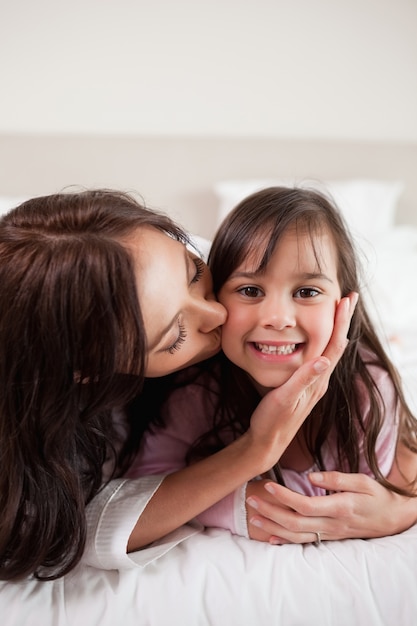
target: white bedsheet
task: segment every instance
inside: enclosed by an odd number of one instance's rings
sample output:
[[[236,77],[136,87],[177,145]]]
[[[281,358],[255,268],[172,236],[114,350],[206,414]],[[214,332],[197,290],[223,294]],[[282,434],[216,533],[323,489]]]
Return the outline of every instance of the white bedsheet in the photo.
[[[0,615],[5,626],[57,626],[85,624],[91,626],[334,626],[415,626],[417,617],[417,525],[403,534],[380,539],[326,542],[319,545],[289,545],[277,547],[232,536],[228,531],[211,529],[194,536],[143,570],[105,572],[83,567],[59,581],[43,583],[33,581],[19,584],[2,583],[0,589]]]

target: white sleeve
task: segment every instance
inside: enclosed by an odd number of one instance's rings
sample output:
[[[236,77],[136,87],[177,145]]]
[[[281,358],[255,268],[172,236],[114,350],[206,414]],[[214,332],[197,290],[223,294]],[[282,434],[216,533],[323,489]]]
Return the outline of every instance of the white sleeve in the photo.
[[[87,542],[82,563],[102,569],[127,569],[137,567],[143,567],[161,556],[185,539],[195,534],[201,530],[201,526],[196,524],[187,524],[174,531],[163,538],[136,552],[127,553],[127,545],[130,535],[146,506],[162,482],[164,475],[152,475],[134,479],[115,479],[110,481],[94,498],[89,504],[86,511],[87,523]]]

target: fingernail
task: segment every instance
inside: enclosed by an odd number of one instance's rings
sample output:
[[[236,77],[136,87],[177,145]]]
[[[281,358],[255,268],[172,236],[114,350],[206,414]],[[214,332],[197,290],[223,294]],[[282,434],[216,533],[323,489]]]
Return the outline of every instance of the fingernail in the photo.
[[[252,507],[256,509],[260,508],[258,506],[258,505],[257,501],[251,497],[248,497],[246,500],[247,503]]]
[[[269,543],[272,545],[281,545],[281,540],[277,537],[272,537],[269,539]]]
[[[310,473],[310,478],[315,482],[323,482],[324,478],[323,474],[319,472],[314,472]]]
[[[353,301],[352,303],[348,296],[342,299],[342,305],[345,313],[349,312],[352,304],[353,307]]]
[[[359,294],[356,292],[351,292],[350,296],[348,296],[344,297],[342,301],[342,305],[344,308],[344,312],[353,315],[353,313],[356,307],[359,298]]]
[[[275,488],[273,484],[269,483],[266,483],[264,487],[270,494],[275,495]]]
[[[321,358],[314,363],[313,367],[316,372],[320,374],[324,372],[328,369],[329,365],[329,361],[326,359]]]
[[[255,518],[251,518],[253,519],[250,519],[250,523],[255,526],[261,528],[262,528],[262,523],[259,519]]]

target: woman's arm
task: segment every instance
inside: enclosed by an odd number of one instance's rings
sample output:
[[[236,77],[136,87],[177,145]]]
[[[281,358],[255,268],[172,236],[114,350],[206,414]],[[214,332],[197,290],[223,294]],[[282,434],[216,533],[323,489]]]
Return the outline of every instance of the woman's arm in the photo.
[[[321,538],[327,540],[337,540],[349,538],[366,538],[386,536],[396,534],[405,530],[417,522],[417,497],[401,496],[387,489],[370,477],[363,474],[352,474],[337,472],[321,472],[310,474],[310,481],[315,485],[336,493],[326,496],[306,496],[298,494],[284,487],[266,480],[249,484],[247,489],[249,534],[251,538],[274,543],[308,543],[316,540],[316,532],[320,532]],[[401,444],[397,444],[396,459],[388,479],[398,486],[406,486],[417,477],[417,455]]]
[[[252,478],[270,469],[280,457],[311,410],[327,389],[329,378],[346,345],[346,335],[357,299],[356,293],[349,298],[343,298],[337,309],[333,334],[323,356],[302,366],[284,385],[265,396],[252,416],[250,427],[245,434],[221,451],[207,458],[166,477],[149,502],[136,524],[129,538],[128,551],[133,551],[145,546],[184,524]]]

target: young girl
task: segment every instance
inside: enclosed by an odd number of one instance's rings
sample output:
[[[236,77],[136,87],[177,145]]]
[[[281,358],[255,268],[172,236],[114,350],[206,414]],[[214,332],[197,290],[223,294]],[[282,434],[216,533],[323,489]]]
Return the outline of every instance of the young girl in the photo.
[[[242,201],[223,222],[214,240],[209,259],[216,295],[229,313],[222,330],[222,354],[181,379],[180,384],[188,383],[186,395],[180,387],[163,405],[163,421],[153,426],[145,437],[130,475],[174,470],[221,448],[247,429],[251,414],[261,398],[271,389],[282,386],[303,362],[322,353],[331,336],[337,303],[348,294],[360,291],[360,279],[355,251],[346,227],[338,211],[323,195],[311,190],[276,187],[260,191]],[[323,495],[327,492],[309,479],[310,473],[319,470],[334,470],[364,474],[373,477],[391,491],[411,496],[415,485],[407,483],[395,469],[395,454],[397,442],[417,452],[417,424],[405,402],[398,377],[373,329],[363,302],[359,301],[353,317],[349,334],[350,342],[330,379],[328,391],[313,409],[270,472],[277,482],[305,495]],[[239,534],[248,535],[246,516],[257,526],[265,525],[250,507],[259,508],[259,500],[251,496],[244,507],[245,490],[244,486],[198,517],[205,524],[225,527]],[[259,493],[264,484],[274,491],[269,481],[250,486],[249,494]],[[251,527],[250,537],[267,540],[271,533],[260,533]],[[199,417],[205,410],[206,429]]]

